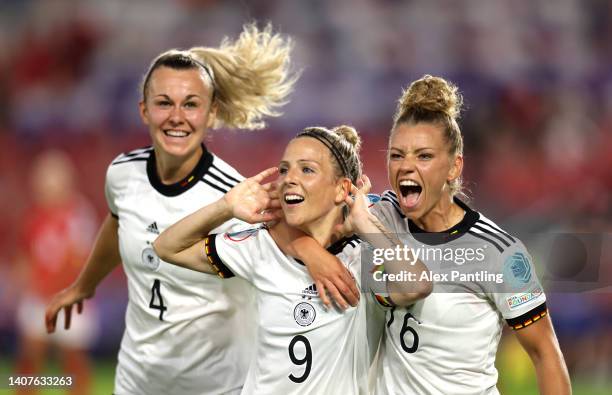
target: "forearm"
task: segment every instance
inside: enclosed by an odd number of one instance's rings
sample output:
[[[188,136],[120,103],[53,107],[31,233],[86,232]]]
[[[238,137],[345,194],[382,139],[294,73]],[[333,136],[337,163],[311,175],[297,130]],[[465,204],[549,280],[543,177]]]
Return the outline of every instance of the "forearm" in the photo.
[[[571,394],[571,385],[568,372],[561,353],[557,346],[550,349],[543,353],[533,353],[531,357],[535,367],[540,394],[545,395],[562,395]]]
[[[108,214],[99,230],[95,243],[85,265],[75,283],[75,285],[83,294],[92,295],[100,282],[116,267],[121,263],[118,242],[118,220]]]
[[[232,218],[231,211],[223,198],[216,202],[202,208],[190,215],[184,218],[167,229],[154,241],[153,247],[160,258],[168,262],[182,264],[185,258],[185,253],[196,256],[201,256],[201,251],[196,245],[201,241],[215,228]],[[191,268],[195,270],[199,269]]]
[[[419,260],[415,258],[409,249],[404,256],[401,257],[394,253],[394,259],[384,261],[384,274],[389,275],[386,277],[386,288],[393,302],[400,306],[405,306],[425,297],[431,293],[433,284],[429,281],[420,281],[422,273],[428,270],[426,266]],[[361,239],[369,243],[373,248],[385,251],[392,250],[403,249],[404,246],[397,236],[388,231],[380,221],[373,215],[369,213],[368,220],[361,224],[358,229],[358,234]],[[390,275],[400,275],[407,280],[401,281],[393,281],[389,280]]]

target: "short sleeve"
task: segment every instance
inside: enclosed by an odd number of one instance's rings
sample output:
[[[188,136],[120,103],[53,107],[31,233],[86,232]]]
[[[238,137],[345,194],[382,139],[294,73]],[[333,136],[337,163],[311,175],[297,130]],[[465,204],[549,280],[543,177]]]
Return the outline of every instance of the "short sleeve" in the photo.
[[[489,292],[489,296],[493,301],[503,317],[513,329],[521,329],[535,322],[547,314],[546,297],[541,284],[538,279],[532,257],[521,242],[517,241],[515,245],[505,250],[499,257],[497,270],[503,275],[503,282],[501,286]]]
[[[112,216],[118,219],[118,209],[116,205],[117,195],[117,181],[111,164],[107,170],[105,181],[105,195],[106,201]]]
[[[250,228],[239,232],[218,234],[210,234],[205,240],[205,252],[210,263],[222,278],[228,278],[236,276],[240,277],[252,283],[254,275],[255,263],[255,257],[260,255],[257,253],[260,242],[260,233],[258,228]]]

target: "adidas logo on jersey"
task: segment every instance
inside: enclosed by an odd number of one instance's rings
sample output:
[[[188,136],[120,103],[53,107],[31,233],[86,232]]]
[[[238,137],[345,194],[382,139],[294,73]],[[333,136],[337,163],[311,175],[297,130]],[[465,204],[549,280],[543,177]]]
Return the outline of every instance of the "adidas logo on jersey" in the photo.
[[[311,284],[303,290],[302,291],[302,298],[304,299],[308,298],[308,300],[312,299],[312,297],[318,297],[318,294],[316,284]]]
[[[156,222],[151,223],[146,229],[149,232],[154,233],[159,235],[160,233]]]

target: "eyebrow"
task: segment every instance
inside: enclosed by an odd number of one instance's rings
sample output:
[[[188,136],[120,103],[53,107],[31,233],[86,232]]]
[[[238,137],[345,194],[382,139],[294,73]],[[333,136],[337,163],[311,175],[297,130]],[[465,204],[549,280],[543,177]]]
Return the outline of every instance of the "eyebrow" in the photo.
[[[201,98],[199,95],[195,94],[190,94],[185,97],[184,101],[187,100],[189,100],[193,98]],[[168,100],[172,101],[172,99],[166,94],[159,94],[154,96],[155,97],[162,97]]]
[[[435,148],[431,147],[422,147],[417,149],[413,151],[416,153],[426,150],[435,150]],[[388,151],[392,151],[393,150],[398,151],[402,153],[405,153],[406,151],[400,148],[395,147],[391,147]]]
[[[314,160],[303,159],[299,159],[298,158],[297,163],[301,164],[306,163],[313,163],[319,165],[321,164],[318,161]],[[290,162],[286,161],[281,161],[280,164],[287,164]]]

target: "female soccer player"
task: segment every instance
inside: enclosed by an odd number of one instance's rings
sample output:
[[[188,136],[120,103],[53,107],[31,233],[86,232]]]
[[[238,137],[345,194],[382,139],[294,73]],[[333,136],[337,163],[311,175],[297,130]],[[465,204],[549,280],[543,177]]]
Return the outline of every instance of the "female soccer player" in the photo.
[[[140,115],[151,136],[152,146],[120,155],[109,166],[106,179],[106,195],[110,211],[103,224],[92,252],[82,272],[72,285],[55,296],[46,311],[47,331],[54,332],[58,311],[65,310],[65,326],[69,328],[73,304],[80,312],[83,300],[92,297],[98,284],[122,261],[128,280],[129,300],[126,315],[126,327],[119,352],[114,394],[215,394],[239,392],[244,382],[250,356],[250,340],[254,337],[249,324],[250,298],[244,286],[223,282],[212,276],[204,276],[161,261],[150,246],[158,234],[171,224],[204,205],[216,201],[243,178],[236,170],[208,150],[202,143],[211,127],[255,129],[263,127],[263,116],[278,116],[277,109],[285,103],[297,77],[289,71],[291,42],[272,32],[270,27],[260,32],[254,25],[247,25],[237,41],[224,40],[218,48],[199,47],[184,51],[171,50],[160,55],[152,63],[143,80]],[[235,228],[235,221],[219,225],[218,233]]]
[[[345,311],[324,308],[317,295],[312,279],[303,264],[284,254],[275,243],[280,228],[268,229],[264,226],[235,233],[205,235],[215,226],[233,217],[248,221],[259,221],[259,211],[268,205],[267,190],[259,184],[265,177],[275,174],[276,169],[272,168],[244,181],[216,202],[199,210],[163,232],[154,244],[155,251],[166,261],[206,273],[217,274],[224,278],[238,276],[253,284],[257,291],[258,317],[258,331],[255,356],[250,367],[243,393],[280,394],[365,394],[369,358],[365,322],[365,303]],[[334,240],[336,227],[344,226],[346,232],[354,232],[377,248],[395,248],[400,241],[390,237],[376,218],[369,214],[364,195],[354,185],[360,177],[361,166],[358,155],[359,138],[353,128],[339,127],[333,132],[323,128],[307,128],[288,144],[279,168],[278,194],[286,225],[297,228],[326,247],[330,253],[338,256],[356,278],[360,278],[360,240],[355,237]],[[394,300],[401,300],[408,304],[426,295],[431,284],[414,282],[402,289],[388,288]],[[408,269],[416,275],[422,273],[425,268],[420,262]],[[398,262],[391,262],[385,270],[394,272]],[[347,205],[351,212],[344,220]],[[355,195],[355,202],[349,195],[349,191]]]
[[[388,163],[388,177],[393,190],[385,192],[373,211],[389,229],[403,236],[404,242],[414,244],[414,238],[421,244],[423,249],[451,251],[450,261],[420,256],[431,271],[461,268],[461,273],[475,273],[469,268],[481,268],[493,273],[504,273],[502,286],[486,276],[461,281],[450,278],[435,284],[433,294],[407,308],[393,307],[387,312],[385,337],[381,346],[374,384],[376,394],[496,394],[497,372],[494,363],[504,318],[535,365],[540,392],[544,394],[567,394],[571,392],[568,375],[548,313],[545,296],[534,271],[531,258],[521,241],[507,233],[485,216],[474,210],[455,196],[460,192],[463,161],[463,139],[457,122],[462,100],[456,87],[443,79],[427,75],[411,84],[400,98],[389,140]],[[475,250],[470,262],[465,252],[469,249]]]

